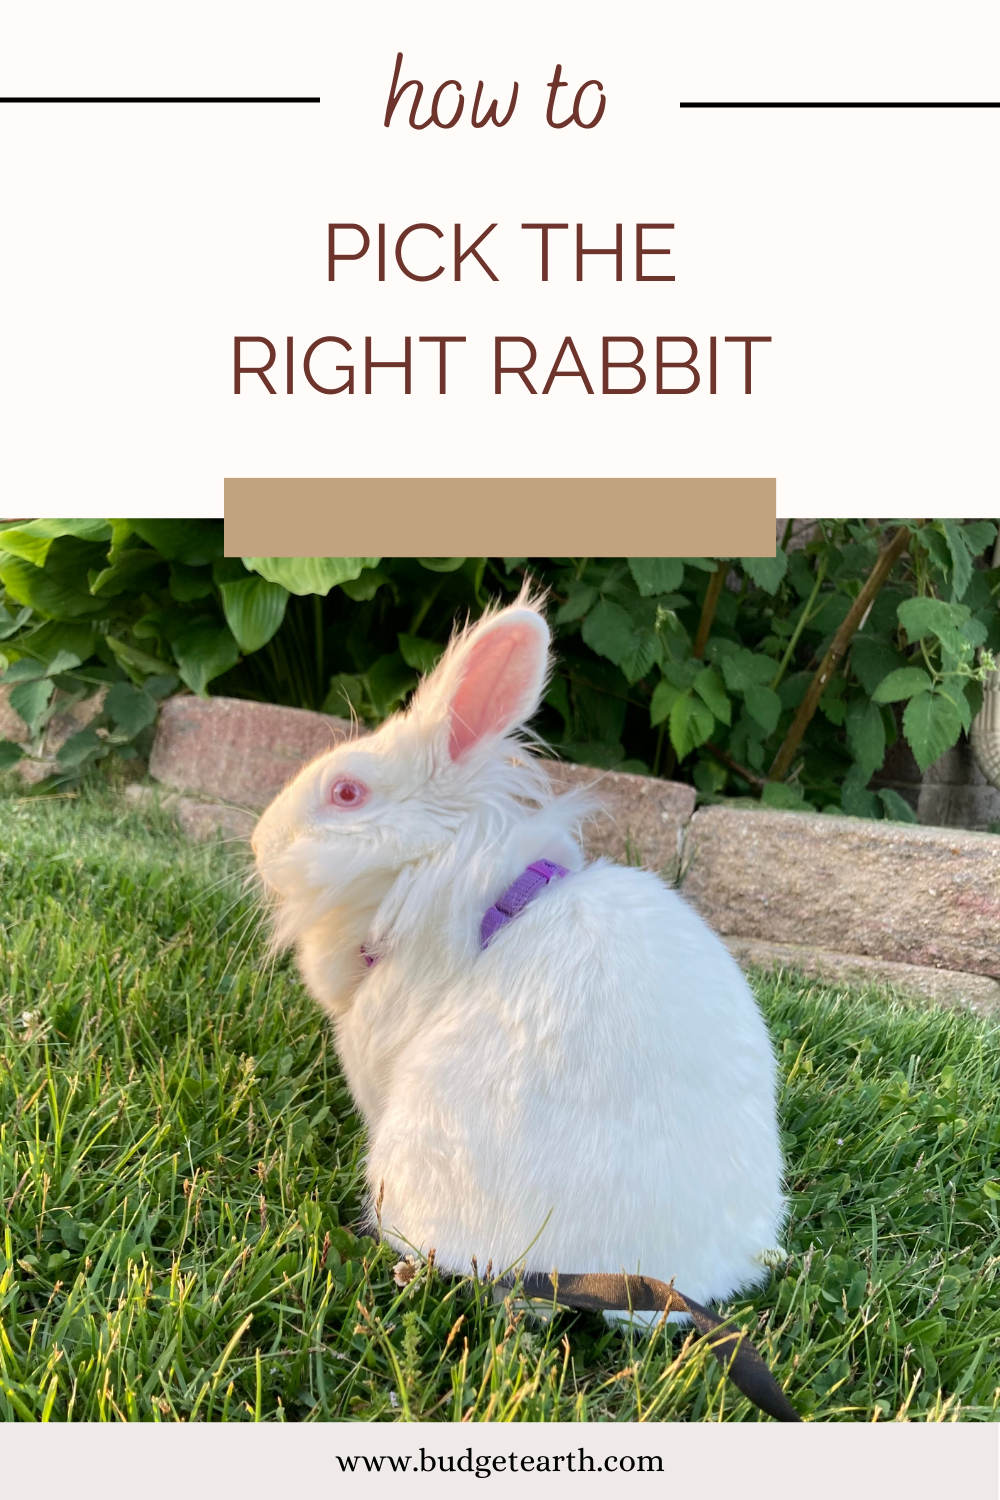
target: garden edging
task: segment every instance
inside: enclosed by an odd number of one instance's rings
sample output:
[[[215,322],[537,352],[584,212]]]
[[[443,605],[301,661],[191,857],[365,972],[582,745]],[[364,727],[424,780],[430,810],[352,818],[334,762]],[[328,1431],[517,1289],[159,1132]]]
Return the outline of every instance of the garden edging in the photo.
[[[695,793],[689,785],[555,762],[551,774],[560,788],[592,787],[604,808],[585,828],[586,853],[639,862],[681,882],[684,893],[745,965],[782,965],[834,980],[869,978],[927,998],[985,1009],[1000,1008],[1000,837],[961,830],[724,805],[695,808]],[[242,700],[182,696],[163,703],[149,773],[165,787],[187,836],[201,838],[220,830],[237,837],[249,834],[254,817],[300,767],[351,732],[350,724],[321,714]]]

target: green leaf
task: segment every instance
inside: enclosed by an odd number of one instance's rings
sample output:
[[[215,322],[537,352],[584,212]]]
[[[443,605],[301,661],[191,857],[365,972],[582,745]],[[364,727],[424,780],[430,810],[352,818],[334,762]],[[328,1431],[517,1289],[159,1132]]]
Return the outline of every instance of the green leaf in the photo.
[[[662,643],[659,635],[655,628],[647,626],[639,626],[633,630],[632,643],[621,664],[621,668],[629,684],[633,685],[645,677],[653,667],[662,661]]]
[[[249,654],[262,648],[276,633],[283,621],[289,596],[287,589],[251,573],[234,582],[221,584],[220,589],[226,621],[241,650]]]
[[[695,681],[703,669],[702,665],[697,659],[690,658],[682,661],[669,661],[664,664],[663,673],[667,680],[679,689],[684,690],[693,686]]]
[[[974,647],[985,645],[989,636],[989,625],[984,621],[973,616],[962,625],[962,636]],[[960,655],[964,656],[964,647]]]
[[[781,701],[776,692],[769,687],[751,682],[744,690],[744,699],[747,710],[755,722],[769,735],[776,728],[781,711]]]
[[[599,657],[586,659],[574,658],[567,652],[562,653],[561,672],[572,684],[573,730],[566,738],[580,743],[587,742],[615,743],[621,741],[626,715],[625,693],[628,686],[619,669]]]
[[[933,521],[920,529],[917,533],[920,541],[927,550],[932,562],[943,575],[947,575],[951,561],[946,541]]]
[[[815,580],[815,575],[810,565],[807,555],[803,551],[799,550],[791,553],[788,559],[787,578],[802,601],[807,599],[811,593]]]
[[[123,668],[131,675],[160,677],[165,674],[171,676],[170,664],[159,659],[111,635],[104,637],[105,643]]]
[[[21,629],[30,618],[31,614],[30,608],[25,607],[20,609],[16,615],[11,615],[4,606],[0,605],[0,640],[7,639]]]
[[[867,786],[869,774],[861,764],[855,762],[850,768],[841,785],[841,803],[844,813],[850,816],[876,819],[881,816],[883,809],[880,800]]]
[[[448,573],[458,571],[466,561],[465,557],[459,558],[418,558],[417,560],[421,566],[430,571],[441,573]]]
[[[727,725],[731,724],[731,705],[721,678],[711,667],[705,667],[693,681],[694,689],[711,710],[715,718]]]
[[[884,762],[886,743],[884,722],[878,707],[870,701],[854,700],[848,705],[846,715],[847,743],[855,762],[864,770],[866,782]]]
[[[1000,1181],[996,1180],[985,1180],[982,1185],[982,1191],[985,1196],[992,1201],[1000,1201]]]
[[[887,819],[904,823],[914,823],[918,821],[916,814],[908,802],[896,791],[890,788],[881,788],[877,793],[883,805]]]
[[[767,782],[762,790],[761,801],[763,805],[780,810],[797,811],[814,811],[812,805],[806,802],[802,789],[796,785],[777,782]]]
[[[915,667],[904,667],[892,671],[882,679],[871,696],[874,703],[879,704],[906,700],[931,689],[933,681],[924,669]]]
[[[722,657],[720,662],[726,684],[731,691],[745,691],[749,686],[769,683],[775,672],[775,663],[770,657],[754,653],[744,648],[740,648]]]
[[[951,650],[960,656],[971,655],[971,644],[963,628],[970,619],[971,612],[966,605],[955,603],[950,603],[928,596],[906,599],[900,603],[897,610],[898,620],[911,642],[930,636],[936,636]]]
[[[111,540],[109,552],[109,557],[113,560],[124,547],[129,538],[134,534],[131,521],[119,519],[109,519],[108,524],[111,529]]]
[[[639,629],[633,631],[633,641],[622,662],[622,670],[630,687],[639,682],[658,664],[663,656],[663,646],[657,632],[643,624]]]
[[[954,520],[945,519],[940,522],[952,561],[952,598],[956,601],[961,600],[965,594],[972,576],[973,558],[970,554],[962,529]]]
[[[708,739],[714,726],[714,717],[709,707],[689,689],[677,698],[670,712],[669,731],[671,742],[679,761]]]
[[[922,773],[957,742],[962,728],[962,720],[958,709],[948,698],[937,692],[930,691],[920,693],[909,702],[903,716],[903,731]]]
[[[805,632],[821,636],[832,635],[844,621],[852,605],[852,599],[843,594],[833,592],[820,596],[820,602],[804,627]]]
[[[169,592],[172,598],[179,602],[191,602],[211,596],[214,586],[213,574],[208,566],[197,567],[173,561],[170,566]]]
[[[147,691],[136,687],[130,683],[118,682],[111,687],[104,701],[103,711],[111,717],[119,728],[131,738],[155,721],[157,709],[156,699]]]
[[[844,544],[841,550],[841,560],[839,565],[835,564],[830,575],[839,587],[847,583],[857,582],[860,586],[869,575],[877,560],[878,554],[878,542],[876,536],[869,532],[864,532],[861,538]]]
[[[570,706],[568,686],[564,677],[556,675],[552,680],[545,694],[544,702],[554,708],[559,714],[563,722],[563,729],[564,737],[570,735],[572,728],[572,711]]]
[[[56,759],[62,769],[78,769],[87,762],[97,758],[107,751],[107,745],[97,733],[95,728],[88,726],[72,736],[58,749]]]
[[[679,589],[683,581],[684,565],[681,559],[672,557],[666,558],[628,558],[628,565],[640,595],[645,598],[671,593]]]
[[[31,735],[35,735],[40,727],[54,690],[54,685],[50,678],[42,679],[19,683],[11,689],[8,699],[10,706],[24,721]]]
[[[413,671],[405,662],[399,651],[381,656],[368,671],[367,678],[370,699],[377,716],[382,719],[401,703],[416,681]]]
[[[344,673],[340,673],[331,677],[327,694],[322,705],[322,712],[349,719],[354,714],[360,714],[364,693],[364,682],[359,676]]]
[[[223,523],[217,520],[179,518],[175,519],[145,518],[131,520],[126,523],[132,531],[169,561],[182,563],[191,566],[202,566],[213,562],[222,557],[224,552]]]
[[[46,665],[46,675],[53,676],[68,672],[81,665],[81,659],[76,653],[65,650],[59,650]]]
[[[239,646],[228,628],[207,623],[194,623],[172,640],[171,644],[182,680],[199,696],[207,696],[207,684],[233,667],[239,658]]]
[[[698,557],[685,557],[680,560],[684,566],[709,573],[714,573],[717,569],[719,560],[715,560]]]
[[[147,548],[137,548],[123,551],[111,565],[93,574],[89,580],[91,595],[106,597],[118,596],[125,592],[142,592],[156,587],[159,580],[155,575],[164,573],[165,561],[155,552]]]
[[[215,586],[238,582],[247,578],[248,572],[240,557],[220,557],[211,565],[211,575]]]
[[[0,739],[0,773],[9,770],[23,758],[25,753],[21,747],[13,741]]]
[[[963,687],[961,682],[955,684],[954,694],[958,699],[963,719],[963,726],[968,733],[972,722],[983,708],[983,685],[978,682],[966,679]]]
[[[381,558],[249,558],[241,559],[246,567],[272,583],[281,585],[291,593],[301,596],[317,594],[325,597],[331,589],[345,581],[357,579],[365,568],[375,568]]]
[[[44,663],[37,661],[33,658],[25,657],[12,663],[3,674],[2,679],[5,685],[37,680],[46,675]]]
[[[48,663],[64,651],[74,653],[82,663],[94,653],[98,637],[94,626],[86,624],[70,624],[53,621],[48,621],[28,633],[17,642],[18,649],[30,650],[31,654]]]
[[[788,557],[781,547],[777,545],[774,557],[747,557],[739,559],[744,569],[754,584],[773,595],[779,587],[785,576],[788,565]]]
[[[587,645],[598,654],[620,666],[632,646],[633,626],[632,618],[622,606],[608,600],[600,600],[587,616],[582,627],[582,636]]]
[[[695,785],[703,794],[710,796],[716,796],[722,792],[726,784],[728,773],[726,768],[709,756],[699,760],[693,769],[693,777]]]
[[[596,587],[578,580],[572,580],[567,589],[566,599],[557,612],[555,618],[555,623],[559,625],[571,623],[584,617],[598,598],[598,591]]]
[[[378,569],[366,568],[357,579],[346,579],[341,582],[340,586],[344,594],[354,602],[368,602],[373,598],[380,587],[387,583],[391,584],[391,580],[388,575]]]
[[[870,696],[886,676],[902,664],[900,656],[892,647],[874,638],[859,635],[855,640],[851,650],[851,666],[865,692]]]
[[[89,588],[71,586],[48,574],[44,570],[13,554],[0,554],[0,580],[5,586],[9,598],[30,607],[45,618],[60,620],[73,620],[86,617],[94,618],[106,612],[107,604],[90,596]],[[85,585],[85,575],[80,582]]]
[[[399,633],[397,638],[400,652],[406,664],[423,675],[430,673],[439,660],[443,650],[442,646],[432,641],[406,634]]]
[[[0,530],[0,550],[21,558],[39,568],[44,567],[52,542],[60,537],[71,536],[90,541],[102,541],[111,538],[112,532],[110,524],[106,520],[93,518],[70,520],[61,520],[44,518],[19,524]]]
[[[962,532],[969,551],[973,558],[981,556],[995,541],[997,534],[997,528],[994,522],[985,520],[967,521],[962,528]]]
[[[214,618],[206,613],[193,614],[190,610],[171,604],[159,609],[150,609],[136,620],[131,633],[138,639],[149,640],[169,640],[174,636],[179,634],[190,624],[196,621],[200,623],[211,622]]]
[[[802,702],[811,683],[813,674],[807,671],[803,671],[787,675],[780,684],[777,690],[783,708],[788,710],[797,708]]]
[[[682,690],[663,678],[657,685],[653,693],[650,706],[650,718],[651,726],[655,727],[668,718],[676,702],[682,695]]]
[[[945,677],[940,687],[941,693],[953,701],[959,716],[962,729],[966,734],[970,731],[972,720],[971,707],[964,691],[964,684],[962,680],[953,676]]]

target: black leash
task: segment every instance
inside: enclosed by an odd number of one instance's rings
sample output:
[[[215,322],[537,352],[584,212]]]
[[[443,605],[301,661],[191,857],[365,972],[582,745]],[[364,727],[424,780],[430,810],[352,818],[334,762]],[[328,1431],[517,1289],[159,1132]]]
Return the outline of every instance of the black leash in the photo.
[[[521,1282],[525,1295],[582,1310],[600,1312],[627,1309],[645,1312],[650,1311],[687,1313],[701,1337],[710,1339],[709,1347],[722,1368],[736,1386],[754,1405],[779,1422],[798,1422],[802,1420],[754,1346],[740,1331],[734,1331],[713,1313],[664,1282],[640,1275],[591,1273],[546,1275],[539,1272],[525,1275]]]

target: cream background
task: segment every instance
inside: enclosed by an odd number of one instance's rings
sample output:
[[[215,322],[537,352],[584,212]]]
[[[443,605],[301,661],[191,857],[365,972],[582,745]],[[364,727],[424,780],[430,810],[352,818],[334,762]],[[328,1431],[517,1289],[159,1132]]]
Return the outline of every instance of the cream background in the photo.
[[[0,106],[3,320],[0,398],[4,507],[17,513],[220,513],[225,475],[777,476],[781,514],[996,514],[998,152],[1000,111],[679,111],[680,98],[989,98],[995,93],[1000,17],[996,5],[846,0],[835,9],[788,3],[684,3],[437,5],[181,0],[168,7],[52,0],[46,7],[8,7],[0,37],[0,93],[320,93],[321,106]],[[651,351],[656,333],[773,335],[754,355],[754,395],[744,398],[738,374],[710,396],[605,398],[558,380],[550,397],[492,393],[492,337],[526,332],[547,369],[564,334],[572,334],[594,380],[602,334],[636,333]],[[324,398],[307,388],[299,367],[296,396],[232,395],[232,336],[265,332],[280,347],[294,333],[299,354],[320,334],[375,340],[376,357],[400,357],[404,333],[414,336],[414,395],[404,399],[399,375],[377,373],[374,396]],[[475,267],[429,284],[375,280],[374,250],[333,285],[326,280],[326,223],[333,219],[399,228],[418,220],[475,230],[500,222],[483,251],[502,279],[494,285]],[[464,82],[468,111],[478,77],[505,102],[513,77],[522,85],[516,113],[506,129],[411,130],[381,123],[397,48],[404,50],[404,77]],[[588,243],[611,243],[615,220],[625,225],[626,280],[615,285],[608,259],[589,261],[583,285],[571,280],[572,230],[553,243],[552,281],[540,284],[538,236],[517,226],[541,218],[584,223]],[[557,60],[571,83],[602,78],[608,110],[595,131],[545,127],[546,83]],[[672,221],[671,285],[628,281],[630,227],[638,219]],[[449,353],[449,395],[436,395],[436,347],[416,345],[420,333],[465,333],[469,344]],[[410,240],[418,263],[431,237]]]

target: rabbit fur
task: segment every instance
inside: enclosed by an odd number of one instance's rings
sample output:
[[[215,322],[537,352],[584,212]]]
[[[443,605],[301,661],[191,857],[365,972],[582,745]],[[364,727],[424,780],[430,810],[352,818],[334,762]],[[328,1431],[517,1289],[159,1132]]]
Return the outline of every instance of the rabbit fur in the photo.
[[[540,704],[549,668],[549,633],[538,602],[527,593],[458,634],[406,709],[366,737],[343,742],[304,769],[262,815],[252,840],[259,872],[275,903],[275,943],[295,946],[303,982],[332,1020],[343,1070],[368,1131],[367,1180],[374,1200],[382,1184],[381,1231],[400,1250],[435,1251],[438,1267],[467,1274],[471,1261],[532,1271],[636,1271],[669,1281],[700,1302],[720,1301],[768,1275],[760,1254],[778,1243],[784,1212],[772,1048],[754,997],[728,950],[679,894],[646,870],[583,860],[578,829],[589,808],[577,793],[556,796],[523,728]],[[478,932],[482,915],[531,861],[546,857],[576,873],[552,882],[481,952]],[[359,806],[334,805],[345,783],[366,794]],[[360,948],[380,959],[367,968]]]

